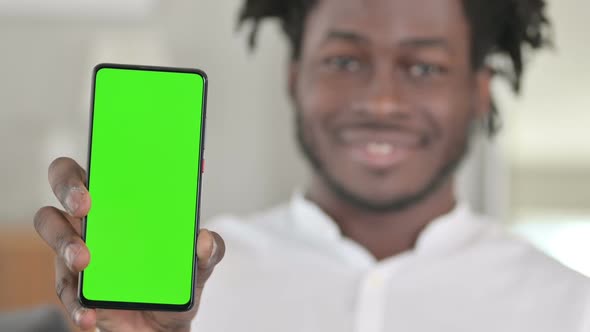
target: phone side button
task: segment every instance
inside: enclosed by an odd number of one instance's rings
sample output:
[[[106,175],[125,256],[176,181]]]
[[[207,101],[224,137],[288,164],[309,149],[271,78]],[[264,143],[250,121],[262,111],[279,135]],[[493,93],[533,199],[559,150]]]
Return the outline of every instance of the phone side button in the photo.
[[[201,168],[201,174],[203,174],[205,170],[205,159],[202,159]]]

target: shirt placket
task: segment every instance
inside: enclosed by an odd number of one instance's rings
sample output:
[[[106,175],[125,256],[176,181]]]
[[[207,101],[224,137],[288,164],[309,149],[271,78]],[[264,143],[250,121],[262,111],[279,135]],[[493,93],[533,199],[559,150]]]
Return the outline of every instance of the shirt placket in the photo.
[[[395,274],[403,268],[411,259],[412,254],[407,253],[391,258],[386,261],[378,263],[363,274],[359,285],[356,315],[354,332],[383,332],[385,324],[386,314],[390,294],[389,287],[391,282],[395,282]]]

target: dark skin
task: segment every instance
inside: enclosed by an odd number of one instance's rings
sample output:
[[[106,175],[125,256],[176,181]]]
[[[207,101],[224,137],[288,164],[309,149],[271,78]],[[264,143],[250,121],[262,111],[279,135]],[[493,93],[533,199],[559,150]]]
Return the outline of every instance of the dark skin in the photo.
[[[41,208],[35,215],[34,220],[35,228],[41,237],[56,253],[55,271],[56,293],[75,324],[83,330],[94,330],[97,326],[102,332],[115,331],[170,331],[179,332],[190,331],[190,325],[198,310],[201,296],[205,283],[225,254],[225,243],[219,235],[204,229],[199,231],[197,248],[198,264],[197,279],[194,298],[196,303],[191,311],[182,313],[172,313],[145,311],[99,310],[83,308],[77,300],[78,273],[86,268],[91,260],[91,254],[81,238],[82,220],[89,212],[91,205],[91,198],[85,187],[86,173],[74,160],[67,158],[59,158],[50,165],[48,177],[52,190],[64,208],[48,207]]]
[[[333,218],[346,236],[365,247],[379,260],[413,248],[420,233],[432,220],[451,211],[456,204],[452,175],[440,176],[441,170],[462,156],[470,125],[488,112],[490,74],[485,70],[473,70],[470,65],[469,31],[460,0],[322,0],[306,22],[302,55],[291,64],[289,83],[292,99],[302,120],[303,140],[316,159],[317,168],[307,196]],[[74,160],[60,157],[49,168],[49,183],[64,208],[44,207],[35,215],[35,227],[40,235],[56,253],[56,275],[58,295],[77,325],[85,329],[98,327],[105,331],[188,331],[195,315],[202,290],[215,265],[222,259],[225,247],[220,235],[204,230],[200,231],[197,251],[199,266],[195,308],[187,313],[134,312],[83,309],[76,300],[77,274],[90,264],[91,254],[80,237],[81,221],[91,207],[91,198],[85,187],[85,172]],[[421,199],[407,200],[423,192]],[[400,201],[412,202],[400,209]]]
[[[301,57],[292,63],[290,82],[291,95],[302,117],[304,139],[319,165],[307,197],[317,204],[337,222],[344,235],[364,246],[378,259],[389,257],[412,248],[422,230],[434,219],[451,211],[456,204],[452,175],[447,176],[421,200],[403,209],[396,207],[396,202],[412,197],[430,185],[444,167],[462,156],[470,125],[489,111],[490,98],[489,87],[490,76],[487,70],[473,70],[470,65],[469,29],[459,0],[423,0],[415,1],[393,0],[326,0],[320,2],[306,23]],[[353,204],[330,185],[330,181],[365,204]]]

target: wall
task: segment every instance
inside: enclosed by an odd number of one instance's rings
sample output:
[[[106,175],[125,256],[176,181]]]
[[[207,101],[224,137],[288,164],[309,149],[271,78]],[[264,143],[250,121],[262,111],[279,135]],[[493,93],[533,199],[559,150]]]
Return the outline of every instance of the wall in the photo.
[[[234,20],[241,1],[213,2],[178,1],[161,1],[158,8],[146,17],[123,20],[119,18],[93,17],[86,20],[70,17],[41,18],[37,16],[0,19],[0,33],[2,60],[0,64],[0,151],[2,158],[0,165],[0,223],[30,223],[31,216],[41,204],[55,204],[47,182],[47,167],[54,158],[63,155],[72,157],[84,164],[86,156],[91,69],[97,62],[141,63],[202,68],[208,72],[211,82],[209,103],[207,165],[203,203],[203,215],[207,217],[224,212],[250,212],[286,199],[294,186],[302,186],[305,172],[292,139],[291,114],[284,91],[285,45],[271,25],[263,30],[263,43],[254,55],[246,50],[245,33],[236,33]]]
[[[205,218],[224,212],[247,213],[287,199],[293,188],[304,186],[306,170],[294,144],[290,107],[285,92],[286,45],[277,32],[277,24],[264,25],[259,49],[254,53],[247,52],[245,31],[236,32],[235,18],[242,1],[205,1],[173,0],[156,2],[146,0],[150,8],[130,16],[130,11],[67,12],[53,11],[50,16],[44,16],[38,10],[28,14],[0,11],[0,135],[0,223],[29,225],[33,214],[42,204],[55,204],[47,183],[46,166],[56,157],[66,155],[85,163],[91,68],[98,62],[118,62],[200,67],[209,73],[211,84],[209,103],[207,164],[202,213]],[[556,25],[557,46],[555,52],[546,52],[532,61],[522,99],[515,100],[501,84],[497,88],[506,121],[505,131],[498,139],[498,145],[481,142],[462,172],[460,192],[480,210],[497,216],[518,218],[519,211],[534,211],[555,202],[555,208],[560,209],[556,195],[566,201],[563,206],[584,210],[588,205],[590,176],[586,170],[590,160],[590,140],[585,138],[590,115],[590,100],[585,91],[590,84],[590,49],[585,46],[587,26],[585,15],[590,9],[590,3],[582,0],[551,1],[550,11]],[[577,185],[556,189],[545,181],[549,175],[555,183],[565,174],[572,174],[576,172]]]

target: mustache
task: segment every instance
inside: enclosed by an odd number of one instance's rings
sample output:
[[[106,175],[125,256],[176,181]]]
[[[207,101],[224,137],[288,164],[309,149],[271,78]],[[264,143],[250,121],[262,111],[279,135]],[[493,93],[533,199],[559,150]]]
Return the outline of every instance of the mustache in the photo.
[[[330,121],[334,128],[342,128],[346,127],[381,130],[395,130],[416,133],[430,133],[436,136],[440,131],[436,121],[428,112],[422,112],[417,109],[414,113],[408,114],[402,114],[396,113],[386,116],[379,116],[364,112],[348,113],[344,113],[336,114]]]
[[[360,129],[380,131],[395,131],[411,133],[420,133],[424,131],[420,128],[401,123],[390,122],[386,123],[382,122],[366,120],[367,121],[351,122],[342,123],[336,125],[335,128],[340,129]]]
[[[350,119],[334,122],[331,127],[334,134],[339,135],[344,132],[349,131],[362,131],[380,133],[396,133],[419,137],[420,142],[427,144],[440,137],[440,132],[437,126],[426,124],[420,124],[408,121],[403,121],[378,119],[367,117],[364,118]]]
[[[402,140],[413,140],[417,142],[417,146],[425,147],[430,145],[438,140],[442,139],[442,131],[437,122],[429,113],[417,111],[414,113],[409,113],[402,114],[396,113],[386,116],[380,116],[362,112],[354,113],[346,113],[334,114],[334,117],[325,122],[332,133],[334,140],[341,140],[348,133],[354,132],[358,133],[363,132],[367,135],[378,137],[394,139],[394,137],[403,137]]]

